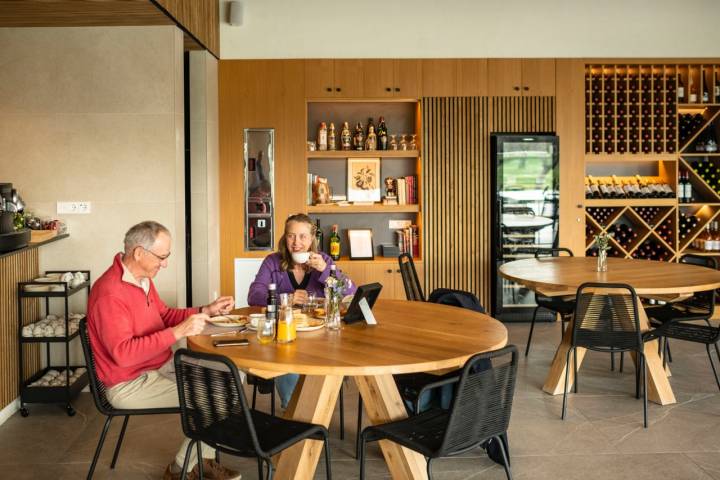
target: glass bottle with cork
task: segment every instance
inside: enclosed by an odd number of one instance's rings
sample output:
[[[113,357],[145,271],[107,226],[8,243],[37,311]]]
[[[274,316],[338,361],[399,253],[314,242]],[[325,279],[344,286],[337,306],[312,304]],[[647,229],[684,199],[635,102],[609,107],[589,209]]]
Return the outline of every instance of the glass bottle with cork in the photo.
[[[320,224],[319,219],[316,219],[316,230],[315,232],[316,244],[318,251],[323,251],[324,247],[323,246],[324,239],[323,237],[323,233]]]
[[[340,257],[341,246],[341,242],[340,238],[338,234],[338,225],[334,224],[332,227],[332,231],[329,240],[329,253],[330,257],[334,260],[338,260]]]
[[[275,283],[270,283],[268,289],[268,293],[266,305],[266,315],[264,320],[260,320],[257,327],[257,335],[258,341],[262,344],[267,344],[272,342],[275,337],[275,328],[277,321],[277,315],[278,299]]]

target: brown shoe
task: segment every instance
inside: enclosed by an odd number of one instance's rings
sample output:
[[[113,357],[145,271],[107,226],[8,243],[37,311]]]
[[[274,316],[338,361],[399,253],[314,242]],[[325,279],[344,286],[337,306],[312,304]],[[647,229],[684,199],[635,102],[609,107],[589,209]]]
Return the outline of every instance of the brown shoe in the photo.
[[[212,459],[203,459],[203,478],[207,480],[241,480],[241,474],[235,471],[229,469],[223,466]],[[197,465],[193,471],[193,472],[197,472]]]
[[[163,480],[180,480],[181,476],[181,472],[173,473],[172,469],[174,462],[167,466],[165,471],[163,475]],[[186,476],[186,480],[198,480],[197,468],[192,469]]]

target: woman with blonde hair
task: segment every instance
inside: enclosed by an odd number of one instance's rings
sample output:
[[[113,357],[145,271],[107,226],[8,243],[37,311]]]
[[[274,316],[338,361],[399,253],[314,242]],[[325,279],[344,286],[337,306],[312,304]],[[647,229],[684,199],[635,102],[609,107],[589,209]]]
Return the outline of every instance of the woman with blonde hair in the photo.
[[[293,303],[302,305],[307,303],[309,293],[319,297],[324,297],[325,282],[329,275],[333,262],[329,255],[319,251],[316,239],[316,227],[311,218],[304,214],[294,214],[285,221],[284,233],[278,244],[278,251],[266,257],[249,289],[247,304],[254,306],[266,306],[269,284],[275,284],[277,293],[293,293]],[[288,374],[277,378],[276,383],[281,399],[281,406],[285,408],[291,396],[298,378],[297,374]],[[352,283],[344,293],[353,294],[356,288]]]

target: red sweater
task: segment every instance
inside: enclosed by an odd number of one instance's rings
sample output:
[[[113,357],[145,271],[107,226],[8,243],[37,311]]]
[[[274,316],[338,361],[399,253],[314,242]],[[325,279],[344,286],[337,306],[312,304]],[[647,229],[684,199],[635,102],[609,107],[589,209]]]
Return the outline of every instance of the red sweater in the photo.
[[[198,312],[198,308],[180,309],[168,308],[159,297],[151,280],[147,297],[142,288],[122,280],[124,269],[121,263],[122,253],[115,257],[113,264],[94,284],[89,295],[87,316],[90,341],[95,358],[98,377],[108,388],[120,383],[134,379],[145,371],[157,369],[171,358],[171,347],[176,341],[170,327],[177,325],[189,316]]]

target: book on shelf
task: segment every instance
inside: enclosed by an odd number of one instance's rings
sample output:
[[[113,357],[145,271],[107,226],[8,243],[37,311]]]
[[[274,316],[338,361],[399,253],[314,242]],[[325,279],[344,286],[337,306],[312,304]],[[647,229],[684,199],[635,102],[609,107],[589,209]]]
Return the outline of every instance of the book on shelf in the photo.
[[[419,233],[417,225],[410,225],[410,226],[402,229],[396,230],[397,240],[397,245],[400,253],[408,253],[411,257],[415,258],[419,256]]]
[[[389,203],[393,200],[383,204],[396,204],[400,205],[413,204],[417,204],[418,200],[417,193],[417,175],[408,175],[410,176],[400,177],[393,179],[393,186],[395,187],[396,197],[396,203]],[[390,198],[394,198],[391,195]]]

